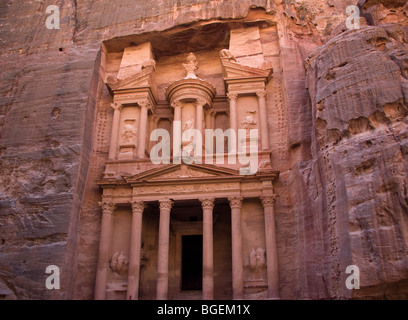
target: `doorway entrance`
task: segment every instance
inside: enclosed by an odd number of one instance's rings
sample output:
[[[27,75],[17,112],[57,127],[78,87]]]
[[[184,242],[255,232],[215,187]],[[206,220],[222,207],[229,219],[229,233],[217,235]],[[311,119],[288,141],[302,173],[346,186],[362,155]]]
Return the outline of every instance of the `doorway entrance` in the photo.
[[[203,253],[203,235],[186,235],[182,237],[182,257],[181,280],[181,290],[186,291],[201,291],[202,289],[203,259],[202,261]]]

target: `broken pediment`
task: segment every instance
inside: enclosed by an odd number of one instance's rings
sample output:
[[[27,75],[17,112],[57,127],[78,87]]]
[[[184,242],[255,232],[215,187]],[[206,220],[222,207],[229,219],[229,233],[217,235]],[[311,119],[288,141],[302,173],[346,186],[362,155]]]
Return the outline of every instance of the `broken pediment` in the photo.
[[[261,69],[243,65],[239,63],[232,57],[225,57],[221,56],[221,60],[223,67],[223,75],[225,80],[231,79],[235,79],[240,78],[238,79],[255,78],[264,78],[265,84],[269,82],[272,76],[273,69]]]
[[[125,79],[120,79],[114,78],[116,79],[109,78],[107,84],[111,91],[116,92],[116,91],[133,89],[143,87],[153,87],[154,85],[153,77],[154,67],[154,60],[150,65],[146,65],[141,71],[137,73],[132,75]]]

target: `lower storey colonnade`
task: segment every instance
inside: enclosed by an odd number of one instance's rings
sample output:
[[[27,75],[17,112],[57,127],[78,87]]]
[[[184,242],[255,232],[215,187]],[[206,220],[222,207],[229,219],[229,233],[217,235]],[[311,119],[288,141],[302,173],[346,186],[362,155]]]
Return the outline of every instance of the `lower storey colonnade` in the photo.
[[[233,299],[244,299],[244,266],[242,220],[242,205],[245,198],[234,196],[227,198],[231,212],[232,295]],[[201,204],[203,217],[202,226],[202,300],[214,300],[214,235],[213,231],[214,219],[213,211],[215,206],[215,198],[202,198],[198,199]],[[171,212],[176,200],[163,199],[158,201],[160,214],[159,220],[157,268],[157,276],[156,299],[161,300],[167,300],[169,288],[169,257]],[[127,300],[135,300],[139,299],[139,287],[141,268],[142,230],[142,221],[147,202],[140,200],[131,201],[132,213],[130,239],[130,248],[127,287]],[[259,197],[263,206],[265,232],[266,270],[268,299],[279,299],[279,285],[274,206],[275,200],[273,195]],[[102,210],[102,219],[97,270],[95,290],[95,299],[102,300],[106,298],[106,289],[110,255],[109,251],[112,232],[112,217],[117,207],[112,201],[105,201],[100,203]]]

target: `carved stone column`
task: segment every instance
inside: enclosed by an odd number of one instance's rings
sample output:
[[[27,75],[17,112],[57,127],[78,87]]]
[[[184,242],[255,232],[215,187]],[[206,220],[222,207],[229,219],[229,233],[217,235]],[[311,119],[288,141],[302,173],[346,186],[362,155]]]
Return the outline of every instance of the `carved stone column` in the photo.
[[[154,115],[153,114],[150,118],[150,125],[149,123],[150,128],[149,130],[151,134],[154,130],[158,129],[158,125],[160,118],[158,116]],[[149,146],[149,154],[155,143],[154,141],[150,141]]]
[[[196,128],[202,135],[203,133],[203,120],[204,110],[205,100],[199,99],[197,99],[196,108]]]
[[[140,271],[141,246],[142,232],[142,221],[143,213],[145,206],[143,201],[132,201],[132,221],[131,230],[130,253],[129,262],[128,279],[127,300],[138,300],[139,289]]]
[[[260,124],[261,134],[262,150],[268,150],[270,149],[269,140],[269,136],[267,119],[266,102],[266,91],[260,91],[256,93],[258,97],[259,109]]]
[[[160,201],[160,213],[159,236],[158,259],[157,291],[157,300],[168,300],[168,277],[169,243],[170,215],[170,212],[173,205],[173,202],[169,200]]]
[[[147,101],[142,101],[138,103],[141,109],[140,110],[140,119],[138,147],[138,158],[144,158],[145,156],[146,144],[147,121],[148,116],[149,102]]]
[[[213,217],[214,199],[200,199],[203,210],[203,300],[214,300],[214,274],[213,270],[214,266],[213,259]]]
[[[109,253],[111,236],[112,228],[112,216],[114,211],[116,207],[112,202],[105,201],[98,203],[102,208],[102,215],[101,228],[99,248],[97,269],[95,289],[95,300],[104,300],[105,298],[107,277],[108,268],[109,260]]]
[[[215,129],[212,126],[212,110],[210,109],[211,110],[207,110],[205,116],[205,129]]]
[[[264,209],[265,228],[266,246],[267,267],[268,287],[268,299],[279,299],[279,288],[278,265],[278,258],[276,238],[275,219],[274,213],[275,195],[265,196],[261,197],[261,199]]]
[[[120,112],[122,108],[122,105],[115,103],[114,103],[110,105],[112,107],[114,111],[112,125],[111,138],[110,142],[109,155],[109,160],[115,160],[117,156],[118,148],[119,129],[120,123]]]
[[[230,112],[230,128],[234,130],[236,134],[237,136],[238,134],[238,128],[237,105],[237,101],[238,95],[234,93],[228,93],[227,95],[229,100]]]
[[[181,162],[181,131],[182,111],[182,107],[181,102],[177,101],[172,102],[172,106],[174,110],[173,131],[173,163],[176,164],[180,164]]]
[[[242,232],[241,215],[242,201],[243,199],[239,197],[229,199],[231,210],[231,222],[232,244],[232,269],[233,299],[244,299],[244,284],[243,277],[244,273],[243,266],[243,255]]]

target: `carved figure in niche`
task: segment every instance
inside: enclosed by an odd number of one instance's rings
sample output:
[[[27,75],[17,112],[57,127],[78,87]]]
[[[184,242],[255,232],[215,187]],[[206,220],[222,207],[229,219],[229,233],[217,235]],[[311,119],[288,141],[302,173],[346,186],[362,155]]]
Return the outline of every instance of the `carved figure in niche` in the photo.
[[[194,143],[193,145],[194,138],[192,135],[189,140],[182,140],[182,146],[183,154],[187,154],[191,155],[194,149]],[[189,120],[187,120],[183,129],[183,133],[187,131],[188,130],[193,129],[193,122],[190,118]]]
[[[256,272],[260,271],[265,268],[266,264],[266,260],[265,255],[266,250],[262,248],[256,248],[258,249],[253,248],[250,253],[249,258],[249,262],[251,271]]]
[[[184,78],[187,79],[198,79],[196,73],[198,69],[198,62],[195,55],[192,53],[190,53],[187,58],[187,62],[183,64],[184,67],[187,73],[187,76]]]
[[[122,253],[119,254],[117,251],[112,257],[110,263],[110,267],[112,271],[121,275],[123,275],[128,269],[128,265],[129,263],[127,257]]]
[[[250,130],[257,125],[257,120],[256,122],[255,117],[256,111],[247,111],[246,114],[247,114],[245,118],[241,123],[247,131],[247,137],[251,136],[250,135]]]
[[[234,56],[231,52],[231,51],[227,49],[224,49],[220,51],[220,57],[221,59],[225,59],[229,61],[231,61],[231,60],[235,62],[237,62],[236,58]]]
[[[134,144],[134,137],[138,136],[137,135],[137,131],[134,124],[136,120],[132,119],[127,119],[129,120],[125,120],[124,125],[124,129],[122,133],[122,135],[125,144]]]

